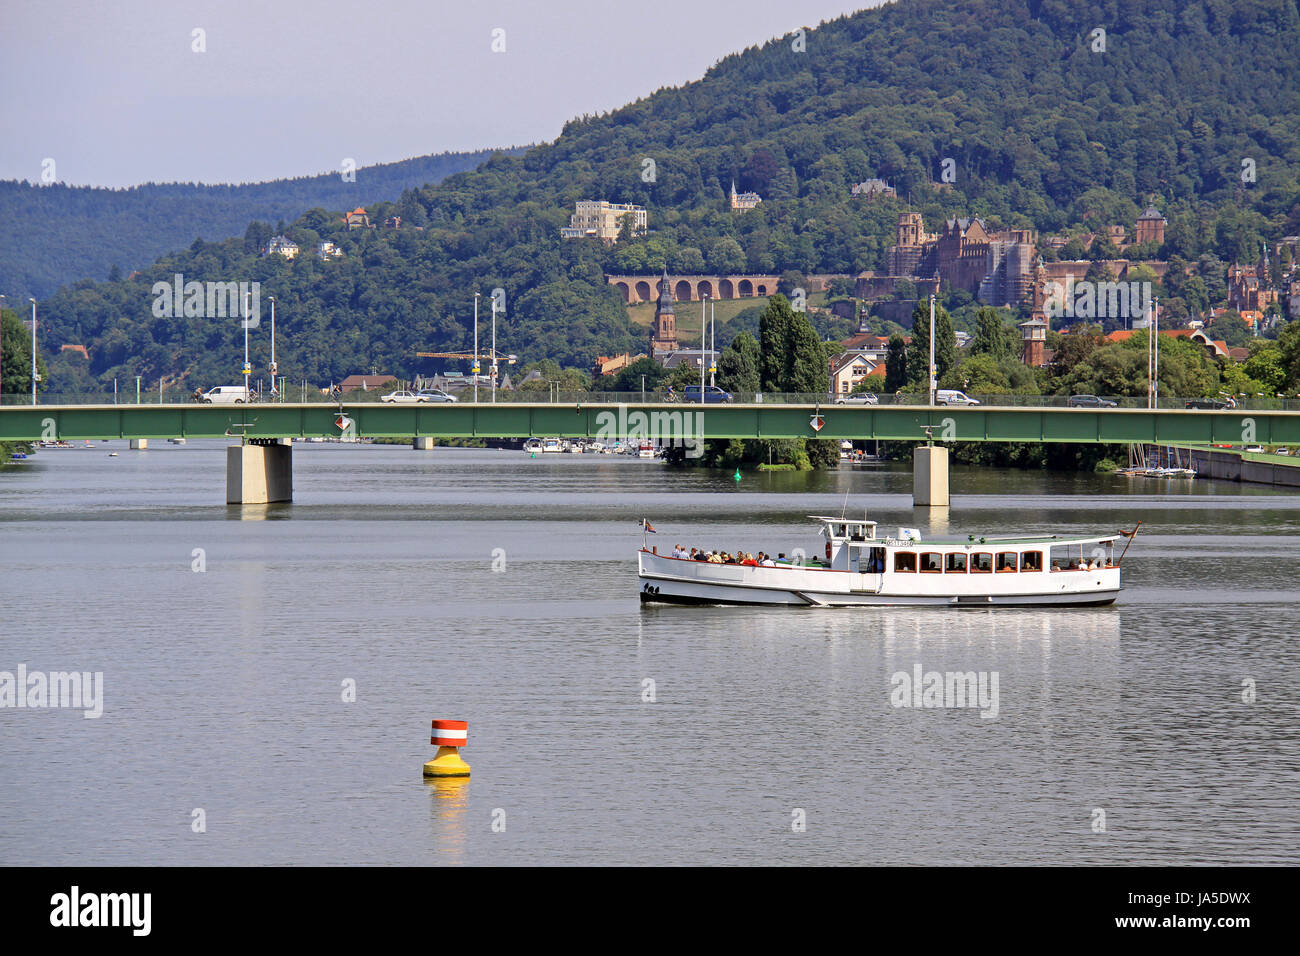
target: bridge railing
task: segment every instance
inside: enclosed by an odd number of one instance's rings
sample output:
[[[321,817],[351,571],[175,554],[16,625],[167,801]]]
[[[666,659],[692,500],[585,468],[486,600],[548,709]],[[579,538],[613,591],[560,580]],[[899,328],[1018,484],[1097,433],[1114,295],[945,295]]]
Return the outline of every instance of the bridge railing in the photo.
[[[544,390],[510,391],[498,390],[495,400],[500,404],[528,403],[587,404],[634,404],[667,402],[666,394],[663,389],[628,392],[548,392]],[[38,405],[193,405],[192,392],[174,389],[141,394],[137,403],[135,394],[90,391],[38,393]],[[834,406],[842,396],[794,393],[738,393],[732,393],[733,402],[772,405],[809,405]],[[967,393],[985,406],[1039,408],[1064,408],[1069,406],[1069,396],[1047,395],[1010,395]],[[313,388],[302,395],[295,389],[283,397],[283,402],[322,404],[379,402],[390,390],[352,391],[335,400]],[[1274,397],[1236,397],[1238,410],[1300,411],[1300,397]],[[905,405],[922,407],[929,400],[926,394],[876,394],[879,406]],[[1102,396],[1107,402],[1114,401],[1118,408],[1147,408],[1146,396]],[[6,407],[31,405],[30,393],[6,392],[0,398],[0,403]],[[1177,397],[1161,397],[1160,409],[1184,409],[1189,401],[1206,401]],[[492,402],[491,390],[479,387],[479,403]],[[472,402],[472,391],[466,390],[455,394],[459,402]],[[685,401],[679,394],[676,403],[693,407],[699,403]],[[268,404],[272,401],[264,395],[261,404]]]

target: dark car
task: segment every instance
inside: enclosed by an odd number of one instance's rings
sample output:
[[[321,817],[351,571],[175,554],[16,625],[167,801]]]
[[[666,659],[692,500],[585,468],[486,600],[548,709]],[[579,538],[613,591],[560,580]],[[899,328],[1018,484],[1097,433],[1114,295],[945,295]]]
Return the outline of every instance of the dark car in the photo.
[[[1185,404],[1185,409],[1198,409],[1221,410],[1235,407],[1235,402],[1230,403],[1219,399],[1206,398],[1189,400]]]
[[[709,385],[704,387],[703,398],[703,403],[730,403],[733,399],[732,395],[720,387]],[[683,402],[696,403],[701,402],[701,387],[697,385],[687,385],[683,392]]]
[[[1094,395],[1075,395],[1068,399],[1067,406],[1073,408],[1110,408],[1117,407],[1117,403]]]

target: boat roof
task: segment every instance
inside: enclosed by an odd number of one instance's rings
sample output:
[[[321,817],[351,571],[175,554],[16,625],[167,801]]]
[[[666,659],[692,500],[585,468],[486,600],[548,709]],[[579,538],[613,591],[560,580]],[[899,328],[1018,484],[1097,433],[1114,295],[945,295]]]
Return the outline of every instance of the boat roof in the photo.
[[[969,535],[965,538],[936,538],[924,539],[883,537],[877,538],[873,537],[867,540],[886,543],[891,547],[964,547],[1035,544],[1044,545],[1077,545],[1113,542],[1119,535],[1115,533],[1092,536],[1068,537],[1053,534],[1031,535],[1024,534],[1006,535]],[[811,515],[807,517],[825,524],[864,525],[876,528],[877,522],[867,519]]]

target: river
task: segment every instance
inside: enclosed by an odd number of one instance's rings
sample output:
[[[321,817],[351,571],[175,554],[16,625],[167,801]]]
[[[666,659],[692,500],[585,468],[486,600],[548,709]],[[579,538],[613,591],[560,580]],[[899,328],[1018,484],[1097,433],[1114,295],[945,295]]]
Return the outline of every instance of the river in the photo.
[[[609,456],[537,456],[517,451],[298,443],[293,505],[225,507],[224,441],[128,450],[124,441],[45,451],[0,473],[0,670],[102,672],[102,717],[71,708],[0,708],[0,862],[11,864],[1297,864],[1300,768],[1299,497],[1271,489],[1207,481],[1161,485],[1105,476],[953,467],[953,507],[942,520],[911,509],[909,471],[900,465],[846,466],[832,473],[731,476]],[[651,543],[771,551],[821,548],[808,515],[841,511],[925,533],[1105,533],[1144,522],[1124,564],[1126,590],[1113,608],[1041,610],[642,608],[634,561],[643,516],[659,530]],[[997,675],[998,709],[895,707],[890,688],[916,668]],[[468,719],[470,779],[433,785],[421,777],[431,717]]]

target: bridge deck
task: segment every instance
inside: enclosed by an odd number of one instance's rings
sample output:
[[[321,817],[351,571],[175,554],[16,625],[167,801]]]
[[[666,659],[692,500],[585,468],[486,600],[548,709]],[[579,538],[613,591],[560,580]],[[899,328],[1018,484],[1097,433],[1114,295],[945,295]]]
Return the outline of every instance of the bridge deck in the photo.
[[[1016,442],[1247,444],[1300,444],[1300,412],[996,407],[865,406],[736,404],[730,405],[630,404],[470,403],[411,405],[344,403],[340,405],[317,404],[190,405],[65,405],[0,407],[0,440],[12,441],[246,436],[252,438],[338,436],[340,413],[353,421],[357,436],[374,437],[500,438],[538,436],[609,438],[805,438],[908,440],[924,439],[927,425],[936,440]],[[816,415],[825,422],[819,432],[811,426]]]

